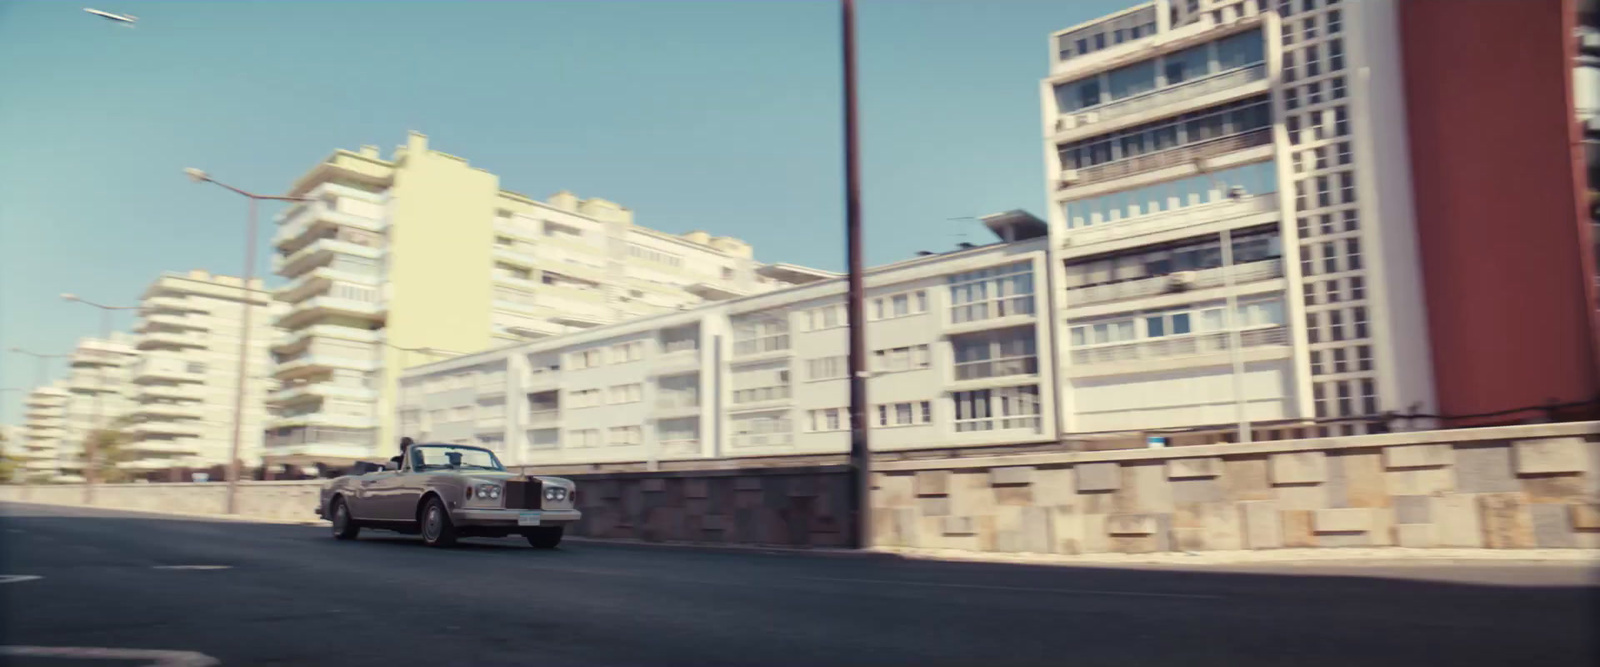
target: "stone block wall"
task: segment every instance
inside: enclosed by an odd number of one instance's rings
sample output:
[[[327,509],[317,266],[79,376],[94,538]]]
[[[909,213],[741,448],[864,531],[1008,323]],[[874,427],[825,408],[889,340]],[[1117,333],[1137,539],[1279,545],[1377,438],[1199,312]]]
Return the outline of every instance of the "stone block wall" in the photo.
[[[1368,546],[1518,548],[1600,548],[1600,425],[1584,423],[1392,434],[1298,441],[880,463],[874,474],[874,544],[880,546],[1071,554]]]
[[[668,471],[563,475],[577,482],[579,508],[584,514],[573,534],[584,537],[670,542],[808,547],[841,547],[847,545],[851,528],[848,471],[840,465],[791,468]]]

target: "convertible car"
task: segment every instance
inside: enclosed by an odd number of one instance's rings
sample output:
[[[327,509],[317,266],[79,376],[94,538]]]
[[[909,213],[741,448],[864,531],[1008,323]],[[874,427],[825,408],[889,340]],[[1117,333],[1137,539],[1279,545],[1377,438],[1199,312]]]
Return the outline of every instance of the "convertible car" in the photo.
[[[564,478],[520,475],[507,471],[492,451],[477,447],[447,444],[420,444],[410,446],[403,461],[399,455],[386,464],[361,463],[355,473],[333,479],[322,488],[317,514],[332,523],[333,537],[343,540],[355,539],[363,528],[388,530],[408,534],[420,534],[427,545],[440,547],[452,545],[460,537],[503,537],[520,533],[536,548],[554,548],[561,541],[565,527],[582,517],[576,506],[576,484]]]

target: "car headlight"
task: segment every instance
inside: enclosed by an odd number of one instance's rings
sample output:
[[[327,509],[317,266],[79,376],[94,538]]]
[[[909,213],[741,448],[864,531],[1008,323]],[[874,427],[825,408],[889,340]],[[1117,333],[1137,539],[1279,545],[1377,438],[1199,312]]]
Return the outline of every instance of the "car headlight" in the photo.
[[[480,500],[497,499],[501,496],[501,491],[499,485],[488,484],[476,486],[475,496]]]
[[[544,493],[545,499],[553,501],[557,501],[565,499],[567,495],[567,490],[562,487],[548,487]]]

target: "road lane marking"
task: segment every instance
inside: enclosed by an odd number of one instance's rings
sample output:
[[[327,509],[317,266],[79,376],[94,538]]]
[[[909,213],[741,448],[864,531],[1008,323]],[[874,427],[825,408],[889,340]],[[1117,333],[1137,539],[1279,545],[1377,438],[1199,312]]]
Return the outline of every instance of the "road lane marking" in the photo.
[[[815,577],[799,577],[805,580],[844,583],[882,584],[933,587],[1028,592],[1089,595],[1186,599],[1224,599],[1219,595],[1122,591],[1014,586],[900,580]]]
[[[42,578],[41,576],[31,575],[0,575],[0,584],[23,582],[21,581],[37,580]]]
[[[149,660],[150,667],[209,667],[222,664],[216,659],[198,652],[87,647],[0,646],[0,656],[115,660]]]
[[[232,566],[224,565],[163,565],[159,566],[153,566],[153,569],[168,570],[220,570],[231,569]]]

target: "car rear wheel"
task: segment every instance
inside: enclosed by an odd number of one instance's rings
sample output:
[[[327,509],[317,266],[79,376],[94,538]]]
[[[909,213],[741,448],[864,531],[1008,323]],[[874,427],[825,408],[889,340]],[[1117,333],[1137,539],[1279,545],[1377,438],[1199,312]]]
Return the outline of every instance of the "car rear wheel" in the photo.
[[[426,545],[436,547],[447,547],[453,545],[457,539],[457,532],[450,520],[449,515],[442,501],[436,496],[432,496],[424,506],[419,519],[423,540]]]
[[[554,549],[562,539],[564,531],[563,526],[548,526],[528,529],[524,532],[524,536],[532,547],[542,549]]]
[[[343,498],[334,498],[330,513],[332,524],[332,534],[335,539],[344,540],[352,540],[357,538],[361,529],[360,525],[351,517],[347,504]]]

